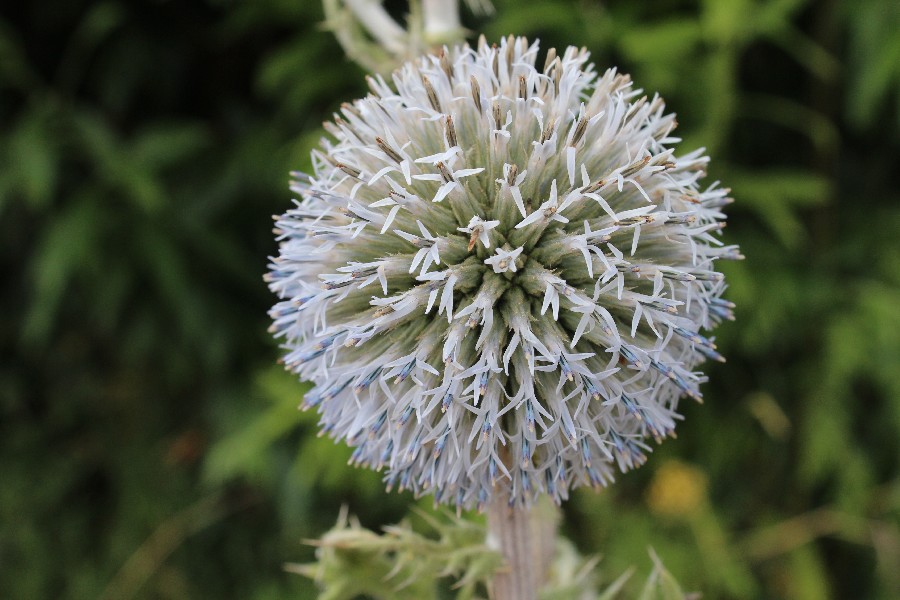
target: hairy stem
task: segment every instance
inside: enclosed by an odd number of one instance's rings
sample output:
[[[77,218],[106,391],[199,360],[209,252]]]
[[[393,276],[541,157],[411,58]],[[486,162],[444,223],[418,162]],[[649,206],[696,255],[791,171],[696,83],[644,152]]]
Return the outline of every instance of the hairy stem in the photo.
[[[494,576],[491,586],[491,596],[493,600],[536,600],[540,589],[545,582],[549,566],[553,558],[558,517],[556,507],[547,501],[528,508],[509,504],[508,495],[498,490],[487,509],[488,535],[488,544],[502,553],[506,566]]]

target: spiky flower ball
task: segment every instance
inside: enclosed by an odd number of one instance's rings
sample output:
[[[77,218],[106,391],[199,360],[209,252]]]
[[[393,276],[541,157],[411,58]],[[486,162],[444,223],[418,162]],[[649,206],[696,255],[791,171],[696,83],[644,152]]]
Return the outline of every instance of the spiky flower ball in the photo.
[[[740,257],[736,246],[723,246],[717,236],[725,223],[721,208],[731,201],[725,189],[698,187],[708,159],[698,151],[679,156],[673,151],[675,120],[658,96],[647,98],[614,68],[597,77],[585,50],[548,51],[542,71],[535,68],[539,44],[509,37],[497,46],[457,47],[403,66],[389,82],[370,78],[371,95],[344,106],[326,127],[331,136],[313,156],[314,175],[295,174],[296,207],[276,219],[280,251],[266,279],[280,300],[272,310],[273,332],[284,343],[286,368],[315,383],[301,406],[319,409],[323,431],[355,447],[351,462],[386,470],[386,482],[465,507],[483,504],[500,485],[514,501],[529,502],[542,492],[559,501],[576,485],[611,483],[615,467],[626,470],[645,463],[648,439],[672,436],[682,395],[700,400],[698,364],[706,358],[721,359],[712,340],[699,333],[731,315],[731,304],[720,298],[725,285],[714,261]]]

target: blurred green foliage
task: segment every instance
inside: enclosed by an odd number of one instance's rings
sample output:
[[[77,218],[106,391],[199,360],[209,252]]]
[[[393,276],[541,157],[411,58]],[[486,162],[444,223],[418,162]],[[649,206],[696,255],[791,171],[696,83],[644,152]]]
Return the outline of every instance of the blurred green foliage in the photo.
[[[347,61],[322,23],[319,3],[295,0],[42,1],[5,5],[0,14],[0,394],[0,598],[312,598],[316,592],[307,580],[284,573],[282,563],[313,557],[301,539],[319,536],[332,525],[343,503],[370,528],[402,519],[412,498],[384,493],[377,474],[346,467],[347,449],[315,436],[315,416],[295,411],[304,388],[273,366],[278,351],[265,332],[270,298],[260,278],[274,249],[268,216],[288,207],[287,170],[309,168],[308,152],[321,135],[320,124],[340,102],[364,93],[363,73]],[[466,14],[466,25],[494,39],[511,32],[541,38],[545,45],[587,45],[599,66],[617,64],[647,90],[658,90],[677,113],[686,147],[705,145],[713,158],[710,175],[734,189],[728,236],[749,258],[727,269],[739,321],[721,328],[719,342],[730,362],[710,368],[706,407],[686,406],[678,440],[665,443],[646,466],[602,493],[580,492],[566,506],[565,531],[584,553],[603,553],[603,573],[623,573],[631,564],[650,571],[646,548],[651,544],[681,584],[710,598],[897,598],[900,591],[900,204],[900,6],[895,0],[607,0],[501,0],[491,20]],[[676,511],[660,509],[659,496],[682,499]]]
[[[489,535],[481,518],[454,517],[446,513],[431,516],[423,511],[416,511],[419,520],[425,522],[429,535],[418,533],[408,521],[384,527],[384,533],[379,534],[361,526],[359,522],[342,510],[336,525],[313,543],[317,547],[315,563],[286,565],[287,570],[315,580],[321,589],[319,600],[353,600],[361,596],[378,600],[437,600],[441,598],[471,600],[488,596],[491,579],[505,567],[499,552],[486,544]],[[634,574],[635,569],[630,569],[597,590],[599,557],[583,558],[566,538],[557,536],[550,564],[546,565],[546,580],[539,591],[539,600],[611,600],[617,598]],[[686,594],[652,549],[648,550],[653,565],[635,600],[691,600],[696,594]],[[534,508],[556,519],[558,511],[549,501]],[[448,588],[446,578],[454,582]]]

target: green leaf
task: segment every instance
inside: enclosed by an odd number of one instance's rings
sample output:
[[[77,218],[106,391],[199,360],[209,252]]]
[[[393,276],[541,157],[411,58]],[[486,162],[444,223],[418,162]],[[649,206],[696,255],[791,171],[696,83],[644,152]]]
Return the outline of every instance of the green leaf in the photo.
[[[900,25],[900,4],[891,0],[862,0],[846,7],[849,24],[849,50],[847,112],[852,122],[858,127],[874,127],[884,101],[893,93],[900,99],[900,37],[896,33]],[[900,126],[900,109],[897,113],[898,122],[894,126]]]
[[[841,66],[838,60],[827,50],[789,22],[785,22],[777,33],[772,34],[771,38],[787,53],[822,80],[827,81],[833,80],[840,71]]]
[[[95,4],[88,9],[78,26],[73,33],[62,55],[58,70],[61,88],[68,90],[73,90],[79,82],[88,64],[90,55],[102,41],[108,37],[124,20],[124,11],[120,5],[114,2],[108,1]]]
[[[4,19],[0,18],[0,88],[17,88],[23,91],[34,91],[41,85],[40,78],[30,65],[18,35]]]
[[[753,9],[751,0],[704,0],[702,4],[701,21],[707,38],[725,46],[732,45],[741,45],[752,36],[752,29],[746,25],[753,20],[751,16]]]
[[[617,578],[613,583],[609,585],[597,599],[598,600],[614,600],[634,573],[634,567],[630,568]]]
[[[498,10],[496,18],[487,23],[484,32],[490,41],[494,41],[513,32],[517,35],[532,36],[540,32],[566,30],[579,30],[584,26],[583,11],[591,10],[588,4],[578,10],[559,2],[530,2],[526,8],[520,4],[515,4],[504,10]]]
[[[796,550],[789,555],[781,566],[785,588],[786,596],[796,600],[823,600],[833,597],[828,588],[828,574],[821,558],[812,546],[806,545]]]
[[[21,192],[29,204],[34,208],[43,208],[49,205],[56,188],[60,160],[57,135],[53,123],[53,113],[46,107],[37,106],[20,115],[18,127],[9,135],[8,144],[2,151],[10,170],[10,188]]]
[[[269,405],[248,421],[242,421],[240,428],[225,437],[212,447],[205,461],[205,477],[213,483],[221,483],[236,477],[265,478],[271,471],[269,447],[309,418],[298,409],[299,400],[308,386],[299,386],[293,376],[287,374],[281,369],[274,367],[263,373],[257,380],[256,395]]]
[[[652,547],[649,551],[654,567],[645,584],[638,599],[640,600],[685,600],[686,597],[678,582],[664,566]]]
[[[318,97],[328,96],[328,91],[333,89],[345,79],[339,70],[317,71],[313,77],[309,71],[309,65],[321,62],[328,48],[321,44],[310,44],[307,36],[298,36],[292,43],[286,44],[266,59],[262,65],[257,80],[257,84],[261,92],[268,96],[275,97],[282,96],[292,111],[301,111]]]
[[[145,169],[132,158],[123,143],[109,125],[104,117],[91,111],[79,111],[74,114],[72,118],[77,144],[83,151],[101,180],[129,201],[147,213],[157,213],[166,202],[166,195],[162,183],[152,172]]]
[[[131,143],[130,153],[136,164],[150,171],[155,171],[185,162],[200,151],[209,146],[211,140],[207,129],[202,123],[181,122],[166,122],[154,124],[139,132]]]
[[[830,182],[822,176],[814,173],[800,170],[778,170],[772,169],[754,172],[729,169],[727,179],[733,187],[735,195],[743,205],[757,213],[786,248],[795,249],[807,241],[807,233],[798,210],[821,205],[829,198]]]
[[[744,94],[741,98],[741,116],[762,119],[776,124],[790,130],[795,130],[808,137],[815,145],[818,150],[827,153],[832,151],[840,145],[840,132],[836,124],[827,117],[799,102],[787,98],[764,94]]]
[[[659,23],[648,24],[642,27],[623,31],[620,38],[620,44],[621,48],[631,60],[661,65],[675,63],[685,59],[701,41],[701,31],[699,23],[693,19],[677,19],[673,18]]]
[[[99,206],[89,194],[70,199],[71,205],[59,215],[40,240],[36,254],[30,268],[33,282],[33,294],[22,331],[23,339],[26,343],[42,344],[48,342],[52,327],[65,293],[74,278],[89,267],[104,223]]]

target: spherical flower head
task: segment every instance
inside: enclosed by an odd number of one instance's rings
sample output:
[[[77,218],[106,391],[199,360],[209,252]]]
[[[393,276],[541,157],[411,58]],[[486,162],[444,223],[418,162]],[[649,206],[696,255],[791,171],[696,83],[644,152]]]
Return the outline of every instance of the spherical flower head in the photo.
[[[314,158],[314,175],[295,174],[296,206],[275,220],[280,250],[266,279],[280,300],[271,311],[274,333],[283,343],[285,367],[315,384],[301,405],[320,411],[322,431],[355,447],[350,462],[385,470],[387,486],[434,494],[436,501],[467,507],[484,504],[500,487],[515,502],[529,503],[542,493],[560,502],[578,485],[606,486],[615,474],[645,463],[649,437],[659,441],[675,432],[680,397],[699,399],[703,374],[694,369],[706,358],[722,360],[712,339],[700,333],[732,315],[716,260],[740,257],[737,248],[720,243],[728,189],[698,186],[708,160],[700,151],[676,155],[675,120],[658,96],[649,97],[633,88],[629,77],[610,69],[598,77],[584,49],[549,50],[542,69],[535,68],[539,44],[509,37],[498,45],[459,46],[405,65],[388,81],[370,77],[371,95],[342,106]]]

